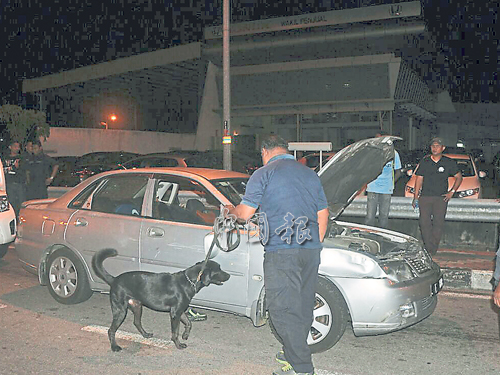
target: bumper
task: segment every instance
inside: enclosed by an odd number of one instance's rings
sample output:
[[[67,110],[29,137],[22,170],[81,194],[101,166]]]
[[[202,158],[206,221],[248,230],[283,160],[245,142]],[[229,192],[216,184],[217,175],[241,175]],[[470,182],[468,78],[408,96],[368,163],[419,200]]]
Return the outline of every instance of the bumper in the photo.
[[[387,279],[335,279],[345,296],[351,314],[353,331],[356,336],[375,335],[387,333],[405,328],[421,321],[433,313],[437,305],[437,293],[443,285],[438,283],[442,276],[440,272],[435,271],[430,275],[416,279],[411,282],[391,285]],[[359,295],[362,290],[364,295]]]
[[[11,242],[15,240],[16,234],[16,225],[15,214],[12,208],[9,208],[9,210],[0,213],[0,244],[6,244]]]

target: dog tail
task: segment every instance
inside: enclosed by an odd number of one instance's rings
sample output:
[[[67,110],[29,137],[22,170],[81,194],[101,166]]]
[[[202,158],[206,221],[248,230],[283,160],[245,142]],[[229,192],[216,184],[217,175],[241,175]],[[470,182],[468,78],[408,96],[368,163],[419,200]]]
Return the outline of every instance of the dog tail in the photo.
[[[95,253],[92,258],[92,268],[95,274],[100,278],[104,280],[107,284],[111,285],[111,284],[115,278],[111,275],[104,269],[103,264],[104,260],[110,257],[114,257],[118,254],[117,250],[113,249],[104,249]]]

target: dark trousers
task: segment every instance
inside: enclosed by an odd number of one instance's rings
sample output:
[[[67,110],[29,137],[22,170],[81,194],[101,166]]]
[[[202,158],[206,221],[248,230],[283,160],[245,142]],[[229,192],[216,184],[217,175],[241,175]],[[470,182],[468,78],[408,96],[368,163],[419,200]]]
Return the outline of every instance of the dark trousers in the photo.
[[[428,197],[424,196],[419,198],[419,213],[420,211],[419,219],[420,229],[425,247],[429,253],[433,255],[437,252],[441,238],[444,225],[447,208],[447,202],[444,201],[442,196],[434,196]]]
[[[264,257],[264,279],[266,291],[266,304],[273,324],[279,336],[282,340],[285,357],[292,366],[295,372],[306,373],[314,371],[311,356],[311,352],[307,344],[307,339],[313,320],[313,312],[321,249],[305,249],[296,248],[273,251],[266,251]]]
[[[12,182],[8,182],[6,185],[7,195],[10,203],[15,211],[16,217],[19,215],[19,211],[22,203],[26,200],[26,189],[25,184],[21,183]]]

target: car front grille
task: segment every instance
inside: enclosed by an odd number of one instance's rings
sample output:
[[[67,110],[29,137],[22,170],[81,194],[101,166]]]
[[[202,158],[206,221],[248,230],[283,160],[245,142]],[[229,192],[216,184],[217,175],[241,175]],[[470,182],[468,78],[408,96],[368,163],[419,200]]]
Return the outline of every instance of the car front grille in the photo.
[[[422,310],[425,310],[432,306],[434,299],[434,297],[433,296],[429,296],[424,298],[420,301]]]
[[[406,259],[406,260],[410,266],[415,271],[419,274],[422,274],[430,270],[431,270],[430,264],[423,259],[422,258],[418,259],[413,258],[415,259]]]

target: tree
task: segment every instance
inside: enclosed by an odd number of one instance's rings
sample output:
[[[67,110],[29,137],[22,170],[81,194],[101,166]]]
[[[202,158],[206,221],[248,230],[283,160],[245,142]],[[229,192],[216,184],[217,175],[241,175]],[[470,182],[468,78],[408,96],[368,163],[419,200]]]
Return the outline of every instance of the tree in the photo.
[[[9,132],[11,140],[14,140],[24,144],[29,140],[37,140],[43,136],[45,140],[50,134],[50,127],[46,120],[46,116],[45,112],[29,109],[24,109],[18,106],[6,104],[7,105],[0,106],[0,122],[5,123],[7,131]]]

